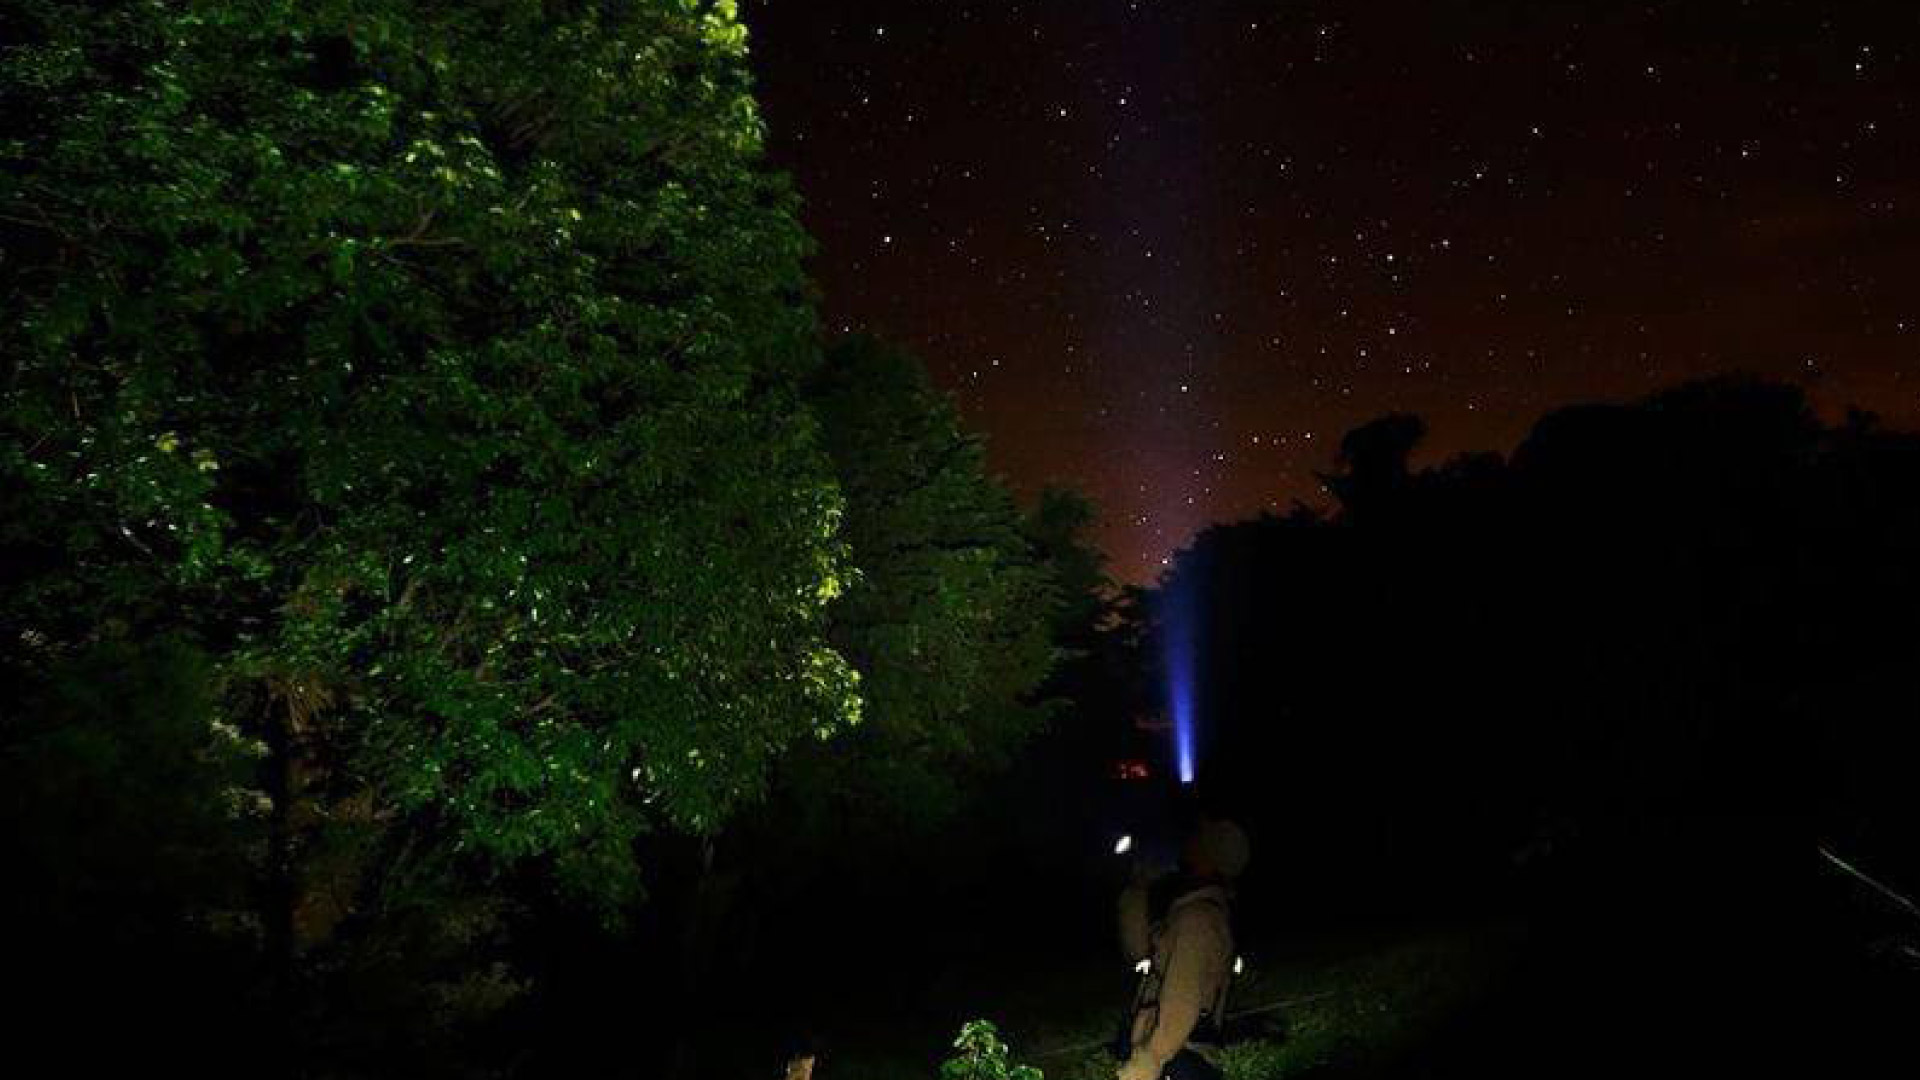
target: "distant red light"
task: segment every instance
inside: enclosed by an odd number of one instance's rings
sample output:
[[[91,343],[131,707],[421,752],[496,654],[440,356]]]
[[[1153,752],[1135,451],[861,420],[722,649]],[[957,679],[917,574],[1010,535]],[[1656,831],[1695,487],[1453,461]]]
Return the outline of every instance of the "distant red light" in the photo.
[[[1151,770],[1146,762],[1138,760],[1122,760],[1115,763],[1113,769],[1113,777],[1118,780],[1125,781],[1137,781],[1151,779]]]

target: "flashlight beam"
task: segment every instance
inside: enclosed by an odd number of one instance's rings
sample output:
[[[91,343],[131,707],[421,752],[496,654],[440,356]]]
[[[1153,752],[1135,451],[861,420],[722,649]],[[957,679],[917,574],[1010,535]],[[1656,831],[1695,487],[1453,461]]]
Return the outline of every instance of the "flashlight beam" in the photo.
[[[1193,581],[1170,580],[1164,583],[1159,612],[1161,628],[1167,713],[1173,729],[1173,753],[1179,782],[1184,785],[1193,784],[1196,772],[1196,702],[1198,674],[1198,614]]]

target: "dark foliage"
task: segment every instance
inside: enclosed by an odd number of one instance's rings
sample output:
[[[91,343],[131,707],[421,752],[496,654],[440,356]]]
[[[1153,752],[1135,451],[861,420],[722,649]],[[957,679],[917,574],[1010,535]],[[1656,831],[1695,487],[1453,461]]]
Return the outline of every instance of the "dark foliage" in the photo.
[[[1161,590],[1196,598],[1206,794],[1248,820],[1262,854],[1249,885],[1264,907],[1315,922],[1507,911],[1533,919],[1546,941],[1530,995],[1560,995],[1561,1007],[1516,1009],[1509,1023],[1554,1025],[1536,1045],[1591,1038],[1614,1007],[1642,1016],[1641,1040],[1672,1036],[1696,1054],[1757,1023],[1792,1026],[1811,988],[1842,1001],[1774,1048],[1848,1042],[1884,1002],[1851,977],[1887,924],[1865,889],[1822,866],[1819,845],[1851,853],[1899,886],[1920,884],[1909,819],[1920,635],[1910,617],[1920,599],[1920,437],[1881,430],[1869,416],[1827,426],[1790,387],[1729,378],[1689,385],[1632,404],[1568,408],[1546,416],[1510,458],[1468,457],[1415,469],[1419,421],[1395,417],[1356,431],[1345,441],[1334,510],[1214,527],[1180,556]]]

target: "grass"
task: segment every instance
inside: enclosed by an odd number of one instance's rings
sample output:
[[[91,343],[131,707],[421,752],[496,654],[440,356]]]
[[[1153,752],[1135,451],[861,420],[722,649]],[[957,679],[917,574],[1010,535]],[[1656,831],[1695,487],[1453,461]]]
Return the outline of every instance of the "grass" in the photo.
[[[1494,970],[1495,943],[1486,935],[1452,933],[1423,935],[1373,948],[1338,962],[1299,961],[1247,977],[1236,989],[1230,1013],[1240,1016],[1223,1064],[1228,1080],[1280,1080],[1311,1075],[1365,1072],[1384,1067],[1420,1046],[1484,992]],[[1050,1080],[1110,1080],[1114,1063],[1100,1050],[1055,1052],[1038,1061]]]
[[[1295,1077],[1363,1074],[1387,1068],[1424,1044],[1484,993],[1507,949],[1504,934],[1479,929],[1442,931],[1322,945],[1264,962],[1255,955],[1235,986],[1230,1007],[1232,1040],[1224,1064],[1229,1080],[1288,1080]],[[1117,1028],[1126,982],[1111,970],[1057,969],[1018,973],[987,992],[957,988],[940,1013],[986,1017],[1004,1025],[1014,1060],[1041,1068],[1047,1080],[1111,1080],[1115,1066],[1104,1047]],[[936,1075],[935,1060],[910,1051],[905,1041],[896,1046],[843,1047],[838,1060],[821,1063],[821,1080],[905,1080]]]

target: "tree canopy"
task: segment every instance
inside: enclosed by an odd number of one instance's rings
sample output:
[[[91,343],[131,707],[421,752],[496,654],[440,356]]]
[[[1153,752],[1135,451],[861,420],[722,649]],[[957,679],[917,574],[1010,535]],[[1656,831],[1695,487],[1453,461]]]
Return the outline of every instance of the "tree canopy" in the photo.
[[[330,0],[247,4],[28,1],[17,5],[0,83],[5,385],[0,395],[0,541],[15,571],[0,616],[11,667],[24,674],[112,639],[178,634],[210,653],[219,709],[256,734],[263,715],[322,716],[360,747],[354,778],[445,833],[454,849],[502,860],[553,858],[584,891],[615,897],[632,883],[629,840],[652,819],[706,831],[763,784],[771,759],[792,741],[833,732],[856,717],[855,676],[826,639],[825,611],[844,586],[836,485],[797,392],[815,351],[792,193],[766,169],[734,3]]]
[[[1510,456],[1466,455],[1423,469],[1409,464],[1423,430],[1413,417],[1388,417],[1347,436],[1331,510],[1210,527],[1179,557],[1161,589],[1196,598],[1201,729],[1210,741],[1203,781],[1252,807],[1253,823],[1288,839],[1291,871],[1313,867],[1290,895],[1344,908],[1484,885],[1514,865],[1569,849],[1602,850],[1637,826],[1649,833],[1699,827],[1713,848],[1738,850],[1740,827],[1777,844],[1797,833],[1839,837],[1869,850],[1911,850],[1900,827],[1911,743],[1913,633],[1900,622],[1914,600],[1920,441],[1857,417],[1842,426],[1822,422],[1798,388],[1731,377],[1681,386],[1633,403],[1568,407],[1545,415]]]
[[[843,533],[856,574],[831,611],[831,640],[860,673],[865,724],[845,740],[796,762],[809,798],[858,807],[880,797],[902,814],[932,818],[954,807],[963,779],[1005,764],[1016,747],[1039,726],[1046,709],[1033,697],[1055,662],[1054,621],[1062,600],[1053,566],[1032,543],[1015,500],[986,471],[984,445],[964,429],[952,405],[932,386],[917,358],[874,339],[857,336],[833,346],[808,390],[847,503]]]

